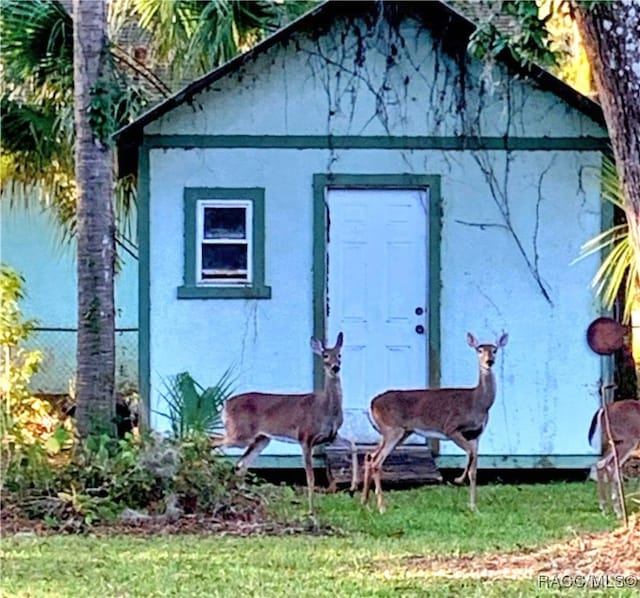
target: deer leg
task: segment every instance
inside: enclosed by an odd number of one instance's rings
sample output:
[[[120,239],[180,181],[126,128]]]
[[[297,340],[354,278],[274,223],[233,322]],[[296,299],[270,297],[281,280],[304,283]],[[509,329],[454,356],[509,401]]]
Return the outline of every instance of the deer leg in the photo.
[[[314,512],[313,503],[313,499],[314,485],[315,481],[312,460],[312,446],[306,443],[301,443],[302,449],[304,466],[306,474],[308,493],[309,515],[312,516]]]
[[[460,485],[464,484],[467,478],[471,461],[469,454],[467,452],[467,459],[464,470],[463,471],[461,475],[455,478],[454,479],[454,483]]]
[[[613,510],[617,518],[622,518],[623,508],[622,504],[623,496],[619,493],[620,475],[620,470],[615,466],[615,462],[610,464],[610,469],[613,473],[609,476],[610,481],[611,501]]]
[[[343,446],[349,449],[351,457],[352,476],[350,489],[350,493],[352,496],[358,487],[358,466],[357,451],[355,443],[351,440],[341,436],[337,435],[333,443],[335,445]]]
[[[470,441],[465,438],[461,435],[456,435],[457,440],[452,439],[458,446],[464,450],[467,455],[467,460],[462,474],[454,479],[454,483],[459,484],[464,484],[466,480],[469,475],[472,464],[472,454],[471,450],[472,444],[475,442],[476,448],[476,456],[477,454],[477,441]]]
[[[368,500],[371,480],[371,464],[373,459],[378,452],[380,447],[379,446],[371,453],[367,453],[364,458],[363,469],[363,489],[361,499],[361,504],[366,504]]]
[[[478,446],[478,438],[471,440],[466,439],[461,433],[455,432],[448,437],[463,450],[467,453],[467,463],[461,476],[460,476],[453,481],[460,484],[464,482],[467,476],[469,476],[470,486],[470,499],[469,506],[471,510],[475,510],[477,494],[476,485],[477,460]]]
[[[373,471],[372,466],[373,463],[377,458],[385,444],[385,438],[383,437],[380,442],[372,452],[365,455],[364,462],[363,489],[361,500],[361,504],[365,505],[368,501],[372,476]]]
[[[471,510],[476,510],[477,492],[477,471],[478,449],[478,440],[476,439],[471,442],[471,453],[469,457],[468,474],[470,485],[470,501],[469,506]]]
[[[611,454],[604,457],[597,462],[596,467],[598,489],[599,503],[600,509],[604,515],[606,514],[608,502],[609,502],[609,487],[610,483],[609,474],[609,462],[612,458]]]
[[[335,478],[334,478],[330,469],[328,465],[327,464],[326,471],[326,472],[328,483],[327,491],[332,494],[336,493],[337,491],[337,482]]]
[[[370,467],[371,471],[370,474],[373,478],[374,482],[378,509],[381,514],[386,510],[383,497],[381,479],[383,463],[396,446],[406,439],[409,434],[403,429],[392,429],[384,438],[382,445],[380,446],[376,456],[371,459]]]
[[[237,462],[235,467],[237,474],[243,475],[249,467],[251,463],[270,442],[270,438],[263,435],[258,435],[248,447],[245,452]]]
[[[614,512],[620,519],[623,515],[624,509],[623,500],[624,502],[624,494],[619,492],[621,471],[622,467],[631,456],[635,449],[637,443],[634,441],[622,441],[616,448],[618,456],[618,462],[619,468],[617,468],[614,459],[611,460],[610,467],[613,471],[611,487],[611,494]]]

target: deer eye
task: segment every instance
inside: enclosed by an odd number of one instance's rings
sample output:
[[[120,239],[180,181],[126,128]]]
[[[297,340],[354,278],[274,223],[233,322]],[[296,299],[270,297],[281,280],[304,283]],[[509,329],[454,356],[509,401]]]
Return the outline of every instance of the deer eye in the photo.
[[[323,354],[323,359],[325,359],[325,360],[329,358],[329,355],[326,353]]]

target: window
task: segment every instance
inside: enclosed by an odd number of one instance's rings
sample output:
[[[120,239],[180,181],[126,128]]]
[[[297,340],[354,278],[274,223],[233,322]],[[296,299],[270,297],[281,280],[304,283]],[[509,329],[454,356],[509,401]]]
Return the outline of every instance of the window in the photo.
[[[254,189],[186,188],[185,193],[185,262],[184,285],[178,288],[178,297],[186,299],[209,298],[271,298],[271,288],[264,285],[264,189]]]
[[[251,246],[252,202],[242,201],[227,201],[203,200],[198,202],[197,227],[197,280],[199,284],[245,284],[252,282]]]

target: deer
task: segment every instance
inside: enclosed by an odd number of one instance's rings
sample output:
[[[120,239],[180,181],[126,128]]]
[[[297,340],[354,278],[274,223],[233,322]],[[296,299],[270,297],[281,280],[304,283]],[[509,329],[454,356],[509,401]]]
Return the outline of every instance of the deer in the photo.
[[[346,446],[351,450],[352,473],[351,494],[358,488],[357,452],[354,443],[339,435],[338,431],[343,422],[343,395],[340,376],[341,357],[344,335],[340,331],[334,347],[327,347],[313,336],[310,341],[311,351],[322,358],[324,374],[324,388],[320,391],[303,394],[281,394],[258,392],[249,392],[229,398],[223,409],[224,435],[212,438],[212,447],[238,447],[247,449],[235,465],[238,474],[243,475],[251,463],[269,443],[273,439],[299,443],[301,447],[308,491],[309,514],[313,516],[314,473],[312,463],[312,451],[315,446],[331,443]]]
[[[368,502],[371,479],[373,478],[379,513],[384,513],[385,507],[381,485],[382,466],[390,453],[413,432],[426,437],[451,440],[467,453],[467,462],[462,474],[454,481],[461,485],[468,477],[470,485],[470,509],[475,511],[477,497],[476,484],[479,437],[487,426],[489,411],[494,402],[496,394],[496,381],[492,370],[498,349],[507,345],[508,336],[505,332],[494,344],[480,344],[471,333],[467,333],[467,343],[478,352],[479,380],[477,386],[470,388],[459,388],[388,390],[373,398],[370,407],[371,422],[383,437],[374,451],[365,456],[362,505]]]
[[[595,446],[600,440],[604,449],[602,456],[596,464],[599,501],[601,512],[606,513],[609,500],[617,517],[622,517],[623,509],[621,502],[624,498],[619,495],[618,487],[621,468],[630,458],[636,449],[640,448],[640,400],[627,399],[613,402],[606,406],[609,423],[610,437],[606,425],[602,424],[604,408],[598,409],[592,419],[588,435],[589,443]],[[596,430],[601,430],[601,434],[596,434]],[[616,467],[616,455],[618,463]]]

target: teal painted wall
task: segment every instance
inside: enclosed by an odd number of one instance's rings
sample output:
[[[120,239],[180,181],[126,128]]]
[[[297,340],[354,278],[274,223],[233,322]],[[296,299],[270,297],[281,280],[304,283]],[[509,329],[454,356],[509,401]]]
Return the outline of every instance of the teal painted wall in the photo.
[[[478,374],[474,354],[465,344],[466,331],[491,342],[505,329],[511,340],[497,363],[498,397],[491,413],[491,423],[481,442],[483,454],[588,454],[586,431],[596,404],[600,362],[587,348],[584,336],[587,325],[600,313],[588,287],[597,264],[595,259],[570,266],[584,241],[600,229],[599,188],[595,173],[601,156],[596,152],[518,152],[512,155],[510,192],[514,222],[531,251],[537,210],[539,228],[536,243],[540,270],[554,305],[546,301],[509,235],[499,226],[500,216],[486,181],[470,153],[415,152],[408,165],[430,163],[430,173],[441,175],[443,204],[441,259],[441,384],[456,386],[474,385]],[[313,388],[313,363],[307,340],[313,333],[313,175],[326,164],[327,152],[290,150],[151,150],[150,154],[152,210],[150,232],[150,360],[152,391],[162,387],[162,377],[188,369],[202,384],[211,384],[232,363],[238,367],[238,391],[253,390],[300,392]],[[182,186],[223,185],[230,187],[243,184],[266,188],[266,282],[272,289],[271,300],[176,300],[183,276]],[[406,161],[394,151],[338,151],[341,168],[350,173],[398,173],[406,169]],[[543,202],[537,203],[538,166],[543,156],[549,169],[542,185]],[[290,445],[274,445],[266,453],[291,452]],[[593,165],[593,175],[579,175],[580,166]],[[443,444],[443,454],[458,453],[451,443]],[[373,430],[360,441],[374,442],[377,436]],[[152,406],[162,404],[159,395],[152,393]],[[345,397],[348,433],[350,401]],[[293,166],[284,177],[282,163]],[[568,424],[578,432],[567,435]],[[489,223],[484,229],[471,223]],[[172,168],[179,163],[181,176]]]
[[[296,33],[287,44],[277,45],[214,83],[192,103],[185,103],[146,127],[146,134],[177,135],[310,135],[401,136],[405,135],[444,136],[524,137],[607,136],[602,128],[556,96],[540,89],[529,81],[513,78],[500,63],[492,69],[475,60],[453,56],[442,51],[442,45],[424,26],[413,20],[404,20],[397,32],[382,24],[370,33],[363,21],[357,21],[358,33],[341,17],[321,36]],[[386,58],[393,44],[397,52],[390,63]]]
[[[74,375],[76,346],[75,331],[77,316],[75,244],[63,242],[58,228],[51,215],[33,203],[27,209],[22,204],[11,206],[4,198],[0,203],[0,260],[18,271],[25,279],[26,298],[21,306],[25,317],[37,319],[39,329],[29,342],[29,346],[43,351],[43,361],[39,373],[31,380],[34,392],[59,393],[67,392],[70,378]],[[118,367],[117,378],[119,385],[137,385],[138,305],[137,260],[125,255],[116,282],[117,328],[127,330],[119,331],[116,338]]]

